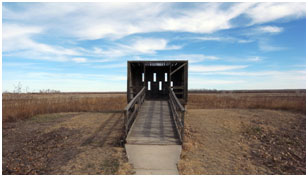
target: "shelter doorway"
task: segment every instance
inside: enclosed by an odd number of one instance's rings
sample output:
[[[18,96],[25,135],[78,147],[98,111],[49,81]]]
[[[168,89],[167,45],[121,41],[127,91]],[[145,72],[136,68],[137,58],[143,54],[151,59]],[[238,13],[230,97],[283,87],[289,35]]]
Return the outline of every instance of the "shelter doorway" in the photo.
[[[170,86],[170,82],[168,78],[169,74],[169,67],[165,66],[145,66],[145,75],[146,93],[146,98],[149,99],[168,99],[168,86]],[[165,81],[165,76],[167,76],[167,81]]]
[[[166,61],[154,60],[152,61],[128,61],[127,70],[127,100],[128,104],[143,88],[145,91],[145,98],[148,100],[165,100],[169,99],[169,89],[173,90],[175,95],[179,100],[182,105],[186,105],[187,101],[188,81],[187,83],[188,75],[188,60],[170,60]]]

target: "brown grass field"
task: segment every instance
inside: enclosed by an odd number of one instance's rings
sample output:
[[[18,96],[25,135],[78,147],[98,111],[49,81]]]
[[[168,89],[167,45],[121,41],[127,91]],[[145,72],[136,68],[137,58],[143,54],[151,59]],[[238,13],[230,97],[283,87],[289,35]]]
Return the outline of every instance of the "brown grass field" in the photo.
[[[39,114],[57,113],[64,112],[97,112],[104,111],[102,112],[115,111],[122,111],[126,104],[126,94],[110,94],[106,93],[94,94],[88,93],[84,94],[62,93],[47,93],[25,94],[13,94],[7,93],[2,95],[2,121],[7,122],[5,121],[13,122],[17,120],[26,119]]]
[[[180,174],[228,175],[243,174],[255,175],[266,174],[306,174],[306,119],[305,114],[279,110],[259,109],[192,109],[188,111],[185,122],[185,137],[180,161],[178,167]]]
[[[233,92],[227,93],[197,93],[189,94],[189,99],[187,107],[189,109],[221,109],[219,108],[226,109],[234,108],[251,109],[270,109],[283,110],[296,111],[305,113],[306,109],[306,96],[305,89],[301,91],[271,93],[269,92],[260,93],[256,92],[256,93],[250,92],[252,93],[231,93]]]
[[[186,109],[187,113],[185,119],[185,134],[182,154],[178,167],[180,174],[306,174],[306,95],[305,90],[244,92],[189,93]],[[126,93],[52,93],[30,94],[16,94],[4,93],[2,97],[2,126],[3,149],[2,164],[3,174],[133,174],[132,168],[127,162],[122,138],[123,128],[123,116],[121,112],[126,104]]]
[[[3,142],[2,169],[3,174],[57,174],[101,174],[105,175],[114,174],[133,174],[132,167],[126,162],[128,161],[126,157],[122,139],[123,135],[123,114],[119,113],[58,113],[35,116],[25,121],[9,122],[4,123],[2,131]]]

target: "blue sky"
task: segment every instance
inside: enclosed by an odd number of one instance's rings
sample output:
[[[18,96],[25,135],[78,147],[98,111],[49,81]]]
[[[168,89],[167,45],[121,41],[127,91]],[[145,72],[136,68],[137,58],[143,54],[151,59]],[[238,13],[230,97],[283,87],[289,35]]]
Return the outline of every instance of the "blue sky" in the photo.
[[[2,3],[2,91],[13,91],[16,85],[20,82],[23,88],[29,91],[38,91],[44,89],[53,89],[63,91],[126,91],[126,68],[127,60],[189,60],[189,89],[291,89],[306,88],[306,3],[301,3]]]

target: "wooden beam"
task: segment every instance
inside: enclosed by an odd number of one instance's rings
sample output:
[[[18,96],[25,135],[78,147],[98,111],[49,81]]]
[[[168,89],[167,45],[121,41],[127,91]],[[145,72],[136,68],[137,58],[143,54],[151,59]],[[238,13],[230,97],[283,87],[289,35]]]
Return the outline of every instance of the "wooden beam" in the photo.
[[[177,71],[186,65],[188,63],[185,63],[183,64],[176,69],[169,74],[172,75]]]
[[[187,65],[184,69],[184,74],[183,72],[184,76],[184,97],[183,97],[185,101],[185,106],[187,102],[187,98],[188,94],[187,96],[188,92],[188,63],[187,61]]]
[[[174,86],[171,88],[176,89],[184,89],[184,86]]]
[[[130,68],[131,63],[129,62],[127,62],[127,103],[131,102],[130,101],[131,95],[130,97],[131,92],[130,87],[130,82],[131,76],[130,78],[131,74],[131,66]]]

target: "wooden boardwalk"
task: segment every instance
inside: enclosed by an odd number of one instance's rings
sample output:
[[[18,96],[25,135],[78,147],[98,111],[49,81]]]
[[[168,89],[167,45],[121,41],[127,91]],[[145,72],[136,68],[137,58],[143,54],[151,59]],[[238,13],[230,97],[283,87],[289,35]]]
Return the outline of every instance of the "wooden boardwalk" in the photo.
[[[159,144],[163,145],[174,144],[180,144],[178,136],[176,132],[176,128],[174,122],[172,118],[168,101],[164,100],[155,101],[151,100],[145,100],[138,113],[136,118],[126,139],[127,144]]]

